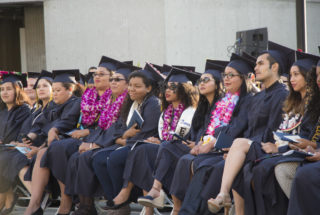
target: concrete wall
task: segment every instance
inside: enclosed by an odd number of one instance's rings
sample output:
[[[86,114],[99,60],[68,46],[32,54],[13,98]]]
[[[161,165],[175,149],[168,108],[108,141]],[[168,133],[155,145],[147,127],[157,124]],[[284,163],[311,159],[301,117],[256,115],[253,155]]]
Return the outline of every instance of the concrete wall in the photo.
[[[46,58],[45,45],[44,26],[43,7],[41,6],[33,7],[35,6],[28,6],[24,8],[25,24],[25,32],[26,52],[27,72],[40,72],[41,70],[46,68]]]
[[[295,0],[125,0],[45,0],[44,5],[47,69],[80,68],[84,74],[89,66],[96,65],[102,54],[122,60],[134,60],[135,64],[139,63],[143,65],[145,61],[156,63],[180,64],[197,66],[197,71],[203,71],[205,59],[228,59],[232,50],[227,50],[234,44],[237,31],[263,27],[268,27],[269,39],[296,49]],[[308,2],[307,14],[308,34],[308,50],[316,55],[320,37],[320,28],[319,23],[320,17],[320,4],[318,0]]]

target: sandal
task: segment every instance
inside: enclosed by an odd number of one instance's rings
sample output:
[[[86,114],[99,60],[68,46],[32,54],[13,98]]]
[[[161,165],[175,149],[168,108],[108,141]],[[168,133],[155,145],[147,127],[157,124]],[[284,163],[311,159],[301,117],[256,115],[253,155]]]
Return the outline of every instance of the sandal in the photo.
[[[225,215],[229,213],[229,210],[232,204],[231,201],[230,195],[228,194],[219,193],[215,199],[212,199],[212,198],[208,200],[208,208],[210,212],[215,213],[219,212],[223,207],[224,209],[224,213]]]

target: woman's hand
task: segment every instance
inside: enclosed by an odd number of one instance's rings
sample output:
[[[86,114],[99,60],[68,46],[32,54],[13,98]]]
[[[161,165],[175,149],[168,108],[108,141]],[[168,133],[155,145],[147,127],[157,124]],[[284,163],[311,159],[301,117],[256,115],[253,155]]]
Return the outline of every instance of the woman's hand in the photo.
[[[125,131],[122,137],[123,139],[127,139],[133,137],[139,132],[141,131],[140,129],[136,129],[137,123],[134,124],[134,125]]]
[[[36,154],[38,154],[36,153],[40,150],[38,149],[40,148],[33,146],[28,147],[32,150],[30,151],[29,152],[24,155],[26,155],[28,159],[30,159]]]
[[[73,138],[77,139],[81,139],[80,138],[88,136],[90,133],[89,129],[84,129],[82,130],[76,130],[72,132],[70,136]]]
[[[190,154],[194,155],[198,155],[199,154],[199,150],[200,146],[202,143],[203,142],[200,142],[192,148],[190,152]],[[192,144],[192,141],[188,141],[191,142]],[[196,143],[194,142],[193,142],[194,144]]]
[[[320,161],[320,152],[316,152],[315,151],[314,156],[310,156],[306,157],[306,160],[314,162],[319,161]]]
[[[276,153],[278,152],[278,148],[277,145],[270,142],[265,143],[261,142],[262,148],[265,152],[269,154]]]
[[[126,145],[126,139],[122,138],[117,138],[115,142],[117,144],[124,146]]]
[[[310,146],[314,148],[317,148],[317,144],[316,143],[306,139],[300,138],[302,139],[298,139],[299,142],[294,144],[296,146],[302,149],[304,149],[308,146]]]
[[[210,152],[214,147],[216,141],[215,137],[214,139],[205,144],[201,144],[200,148],[199,149],[199,154],[205,154]]]
[[[53,127],[53,128],[50,129],[48,133],[48,146],[50,146],[51,142],[54,140],[59,140],[58,133],[58,129]]]
[[[145,142],[153,143],[156,144],[160,144],[161,142],[159,138],[154,137],[150,137],[146,139]]]
[[[89,150],[90,150],[90,144],[92,143],[83,142],[80,146],[78,150],[80,154]]]

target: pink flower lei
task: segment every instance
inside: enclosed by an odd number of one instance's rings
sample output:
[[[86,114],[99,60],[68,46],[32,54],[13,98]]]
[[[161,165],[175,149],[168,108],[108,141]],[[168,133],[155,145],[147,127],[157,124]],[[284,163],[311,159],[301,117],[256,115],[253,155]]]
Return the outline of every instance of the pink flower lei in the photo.
[[[111,96],[110,98],[108,101],[108,102],[102,111],[98,122],[99,126],[105,130],[109,128],[118,118],[120,114],[120,110],[128,91],[126,89],[122,94],[118,96],[114,102],[112,102]]]
[[[92,125],[98,120],[100,113],[104,108],[111,96],[111,90],[109,89],[105,91],[103,95],[99,98],[96,88],[87,88],[85,92],[83,93],[81,103],[81,111],[82,115],[81,122],[84,125],[88,126]]]
[[[214,136],[216,128],[227,125],[229,122],[231,118],[234,109],[239,99],[239,92],[235,93],[236,94],[227,93],[224,98],[223,98],[216,103],[216,107],[212,113],[211,119],[209,124],[207,128],[206,134]]]
[[[170,131],[175,131],[177,125],[181,115],[185,108],[186,107],[182,104],[179,104],[177,108],[175,109],[174,109],[172,104],[170,104],[164,113],[164,122],[162,130],[162,139],[165,140],[172,140],[172,136],[170,133]],[[174,114],[174,116],[172,115]],[[173,119],[172,117],[173,116]]]

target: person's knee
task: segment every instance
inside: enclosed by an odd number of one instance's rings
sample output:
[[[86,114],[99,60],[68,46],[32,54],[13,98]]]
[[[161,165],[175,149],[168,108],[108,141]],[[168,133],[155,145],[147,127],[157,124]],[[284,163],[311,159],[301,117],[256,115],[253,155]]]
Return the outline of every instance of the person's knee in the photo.
[[[249,140],[245,138],[238,138],[234,140],[232,146],[231,145],[231,150],[235,150],[245,152],[243,153],[247,153],[248,152],[250,147]]]
[[[108,158],[104,156],[98,154],[93,158],[92,162],[92,166],[95,168],[98,168],[102,166],[105,166],[107,162],[107,160]]]

